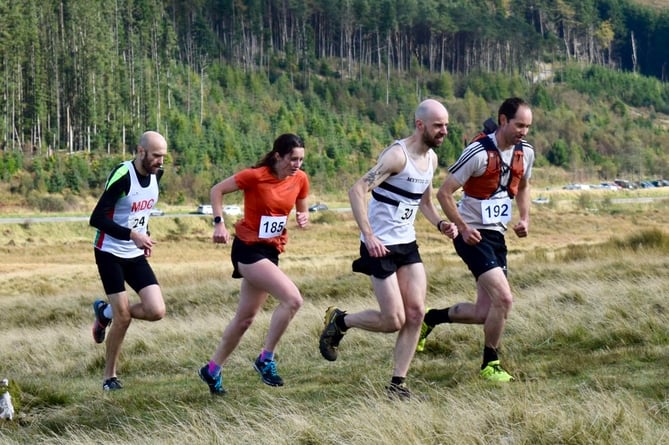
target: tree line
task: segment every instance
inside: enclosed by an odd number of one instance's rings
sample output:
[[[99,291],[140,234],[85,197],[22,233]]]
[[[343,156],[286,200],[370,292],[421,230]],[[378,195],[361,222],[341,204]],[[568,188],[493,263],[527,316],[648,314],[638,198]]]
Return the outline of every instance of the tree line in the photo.
[[[140,133],[153,128],[168,136],[173,181],[166,181],[167,196],[174,201],[205,198],[208,187],[220,177],[255,162],[280,131],[302,132],[308,143],[306,168],[324,190],[340,187],[346,176],[361,173],[384,144],[410,131],[412,110],[421,97],[441,97],[458,118],[440,152],[443,163],[456,158],[468,134],[495,110],[496,102],[513,93],[530,99],[550,125],[536,124],[540,161],[573,169],[593,169],[606,176],[623,172],[668,175],[663,160],[666,133],[658,129],[657,113],[669,113],[665,68],[669,57],[669,13],[649,10],[625,0],[423,0],[315,0],[308,2],[292,0],[113,0],[28,0],[21,2],[0,0],[0,65],[3,100],[0,104],[0,176],[15,192],[84,193],[98,189],[110,164],[128,157]],[[629,106],[648,109],[644,115],[629,114]],[[576,104],[566,91],[575,91],[583,97]],[[590,109],[578,114],[584,101],[590,101]],[[620,142],[629,140],[634,147],[631,151]]]

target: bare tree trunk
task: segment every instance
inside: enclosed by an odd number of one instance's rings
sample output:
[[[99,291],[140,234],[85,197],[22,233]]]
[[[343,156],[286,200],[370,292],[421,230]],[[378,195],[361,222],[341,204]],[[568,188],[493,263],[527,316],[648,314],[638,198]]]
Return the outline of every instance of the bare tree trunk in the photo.
[[[202,125],[204,121],[204,104],[205,100],[204,95],[204,88],[205,66],[205,62],[201,62],[200,73],[200,125]]]
[[[67,145],[69,153],[72,154],[73,152],[73,133],[71,124],[70,111],[70,106],[68,105],[66,106],[66,110],[67,140]]]
[[[634,35],[634,31],[631,31],[631,36],[632,54],[633,68],[633,72],[636,73],[637,71],[637,62],[638,64],[637,54],[636,43]]]

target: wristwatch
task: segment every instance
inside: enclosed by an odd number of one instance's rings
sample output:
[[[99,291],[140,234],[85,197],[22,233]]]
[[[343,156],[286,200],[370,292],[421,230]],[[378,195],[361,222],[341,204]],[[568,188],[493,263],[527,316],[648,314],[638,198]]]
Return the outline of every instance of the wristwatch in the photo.
[[[215,217],[214,218],[214,224],[218,224],[222,222],[222,218],[221,216],[217,216]]]

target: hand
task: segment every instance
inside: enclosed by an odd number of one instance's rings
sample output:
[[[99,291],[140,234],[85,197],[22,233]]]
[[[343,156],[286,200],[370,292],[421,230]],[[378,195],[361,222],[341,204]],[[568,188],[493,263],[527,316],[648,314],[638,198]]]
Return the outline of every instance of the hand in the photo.
[[[513,228],[513,229],[517,236],[521,238],[527,236],[528,234],[528,225],[527,221],[520,220]]]
[[[130,239],[135,243],[136,247],[145,251],[145,255],[150,256],[151,249],[155,243],[149,235],[131,230],[130,235]],[[147,255],[147,249],[149,254]]]
[[[390,252],[373,234],[369,238],[365,237],[364,242],[370,256],[373,257],[382,257],[386,255]]]
[[[220,223],[215,226],[213,237],[213,242],[218,244],[219,243],[227,244],[230,239],[230,235],[226,228],[225,228],[224,224]]]
[[[307,212],[296,212],[296,221],[297,223],[299,228],[305,228],[307,225],[309,216]]]
[[[465,243],[469,245],[475,245],[479,243],[482,239],[481,235],[479,231],[473,228],[467,227],[460,232]]]
[[[458,234],[458,230],[456,225],[457,224],[444,222],[440,224],[440,228],[442,233],[451,239],[454,239]]]

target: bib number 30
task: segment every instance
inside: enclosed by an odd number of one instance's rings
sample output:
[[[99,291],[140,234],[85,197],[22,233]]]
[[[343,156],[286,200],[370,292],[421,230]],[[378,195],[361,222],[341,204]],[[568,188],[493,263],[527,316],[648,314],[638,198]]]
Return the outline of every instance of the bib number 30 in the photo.
[[[401,224],[408,224],[412,223],[415,219],[417,210],[417,206],[413,206],[405,203],[399,203],[395,215],[395,221]]]
[[[512,201],[509,197],[501,199],[496,199],[482,200],[481,203],[482,223],[487,224],[503,223],[506,224],[511,220],[512,206]]]
[[[281,235],[286,225],[287,220],[287,216],[262,216],[260,220],[260,225],[258,234],[259,238],[264,239],[276,237]]]

